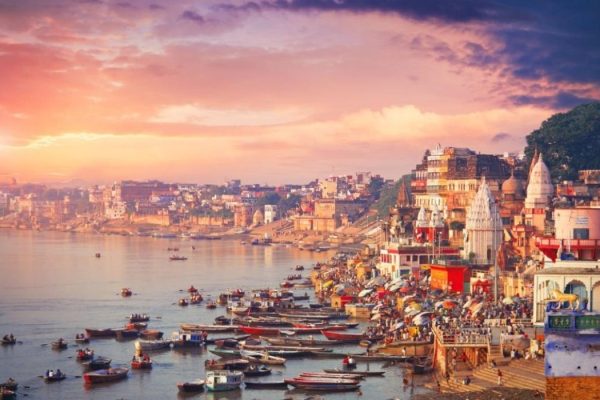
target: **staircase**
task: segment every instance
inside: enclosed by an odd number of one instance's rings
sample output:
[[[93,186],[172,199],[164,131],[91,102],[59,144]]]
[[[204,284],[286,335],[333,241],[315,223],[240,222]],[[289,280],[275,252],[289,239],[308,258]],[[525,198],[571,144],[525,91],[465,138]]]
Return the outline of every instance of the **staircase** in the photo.
[[[503,355],[501,350],[501,346],[499,345],[489,344],[488,349],[487,361],[489,364],[493,360],[500,365],[499,361],[503,360]]]
[[[503,386],[517,388],[535,390],[545,393],[545,382],[544,363],[543,359],[535,360],[522,360],[512,360],[506,367],[500,366],[499,367],[503,374]],[[476,369],[469,374],[472,382],[468,385],[463,385],[462,380],[466,374],[462,371],[451,377],[448,383],[438,371],[435,377],[440,383],[441,388],[443,392],[475,392],[485,390],[497,386],[497,374],[498,368],[492,368],[487,364]]]

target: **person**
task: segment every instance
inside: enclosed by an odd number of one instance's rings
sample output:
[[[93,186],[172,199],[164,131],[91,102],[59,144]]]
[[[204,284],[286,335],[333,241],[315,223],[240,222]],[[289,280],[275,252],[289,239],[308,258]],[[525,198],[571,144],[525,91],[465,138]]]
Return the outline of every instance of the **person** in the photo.
[[[51,370],[49,371],[47,376],[49,377],[53,377],[54,375],[54,370]]]
[[[50,370],[47,370],[45,374],[46,377],[49,377],[50,375]]]
[[[512,350],[511,348],[510,356],[511,360],[516,358],[516,353],[514,347]]]
[[[9,337],[6,333],[3,337],[3,340],[8,341],[9,339]]]
[[[57,369],[56,374],[58,376],[62,376],[62,371],[61,373],[60,369]]]
[[[467,375],[463,380],[463,384],[465,385],[469,385],[471,383],[471,379],[470,376]]]
[[[494,368],[498,367],[497,366],[496,362],[494,362],[496,361],[492,359],[491,363],[491,367]]]
[[[501,370],[499,369],[498,368],[497,375],[497,380],[498,386],[502,386],[503,384],[503,374]]]

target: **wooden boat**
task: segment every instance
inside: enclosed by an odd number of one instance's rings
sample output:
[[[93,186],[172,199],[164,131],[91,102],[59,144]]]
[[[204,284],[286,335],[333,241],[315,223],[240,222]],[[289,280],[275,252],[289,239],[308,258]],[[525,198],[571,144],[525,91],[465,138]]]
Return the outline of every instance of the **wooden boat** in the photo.
[[[132,296],[132,290],[128,288],[122,288],[121,291],[121,296],[124,297],[128,297]]]
[[[187,257],[183,256],[173,255],[172,254],[169,258],[170,261],[183,261],[187,260]]]
[[[125,324],[125,329],[134,329],[140,331],[146,329],[148,325],[146,322],[132,322]]]
[[[217,346],[220,347],[228,347],[227,344],[231,344],[233,342],[231,341],[239,342],[245,340],[246,340],[252,335],[237,335],[239,336],[231,337],[211,338],[207,338],[206,340],[206,344],[217,344],[218,342],[222,342],[223,346]],[[237,344],[236,345],[232,347],[237,347]]]
[[[138,330],[134,329],[124,329],[120,330],[115,330],[115,335],[117,340],[122,341],[130,339],[134,339],[139,337],[140,333]]]
[[[322,351],[311,351],[311,356],[318,358],[337,359],[342,359],[346,356],[348,355],[352,355],[352,357],[356,357],[357,354],[353,353],[330,352]],[[364,355],[364,352],[359,354]]]
[[[94,351],[89,349],[78,349],[76,353],[76,360],[81,361],[85,361],[92,360],[94,356]]]
[[[184,323],[180,325],[180,330],[188,332],[198,332],[202,331],[219,333],[226,332],[234,332],[240,326],[236,325],[210,325],[196,324]]]
[[[67,349],[68,345],[67,342],[61,339],[57,341],[51,343],[51,348],[54,350],[62,350]]]
[[[190,297],[189,303],[192,304],[200,304],[203,300],[203,298],[201,294],[195,293],[196,294],[192,294]]]
[[[104,357],[98,357],[98,358],[82,363],[85,369],[90,371],[106,369],[110,367],[112,360]]]
[[[198,291],[197,287],[196,289],[192,284],[190,287],[190,288],[187,289],[188,293],[197,293]]]
[[[300,265],[296,265],[295,268],[296,271],[302,271],[304,270],[304,266]]]
[[[173,332],[171,339],[174,347],[198,347],[205,346],[206,344],[203,334],[199,332]]]
[[[137,349],[138,344],[142,351],[146,352],[147,351],[153,351],[158,350],[165,349],[169,348],[171,344],[171,340],[143,340],[141,339],[136,342],[136,347]]]
[[[179,392],[186,393],[195,393],[200,392],[204,390],[205,382],[205,381],[201,379],[197,379],[189,382],[183,382],[177,383],[177,385]]]
[[[209,309],[215,309],[217,308],[217,304],[215,302],[211,301],[209,301],[208,303],[207,301],[206,308]]]
[[[261,336],[260,338],[272,344],[277,345],[305,346],[328,346],[346,344],[341,342],[327,340],[311,339],[289,338],[277,338],[265,337]]]
[[[279,317],[296,319],[313,320],[328,320],[332,318],[331,314],[317,313],[301,313],[285,312],[281,312],[277,314]]]
[[[385,374],[385,371],[362,371],[352,370],[330,369],[324,369],[323,371],[327,373],[334,374],[356,375],[365,377],[382,376]]]
[[[111,338],[116,337],[116,333],[115,330],[110,328],[106,329],[99,329],[85,328],[86,336],[90,338]]]
[[[300,323],[293,323],[294,328],[299,330],[306,331],[311,331],[311,333],[318,333],[323,330],[332,331],[332,330],[337,331],[347,330],[348,326],[344,324],[337,324],[333,325],[327,324]]]
[[[2,337],[1,343],[3,346],[14,345],[15,345],[17,341],[15,337],[4,337],[3,339]]]
[[[16,392],[7,388],[3,387],[0,387],[0,399],[5,400],[9,400],[16,399]]]
[[[357,361],[373,362],[380,361],[407,361],[413,358],[409,356],[398,356],[377,353],[373,354],[356,354],[352,357]]]
[[[311,351],[315,351],[332,352],[332,349],[328,349],[324,347],[318,347],[296,346],[289,346],[267,345],[248,345],[240,342],[240,347],[244,349],[258,351],[295,351],[303,353],[310,353]]]
[[[302,301],[309,300],[309,295],[307,294],[303,295],[297,295],[299,296],[294,295],[293,297],[294,301]]]
[[[283,381],[260,382],[245,381],[245,388],[248,389],[272,390],[275,389],[287,390],[289,385]]]
[[[163,333],[162,331],[154,330],[144,330],[140,332],[140,338],[148,340],[157,340],[162,338],[163,337]]]
[[[241,350],[240,355],[243,359],[247,359],[248,361],[253,362],[269,365],[284,365],[287,359],[280,357],[273,356],[266,352],[257,352],[253,351]]]
[[[300,374],[301,377],[324,378],[330,378],[345,379],[358,381],[365,378],[359,375],[353,375],[342,373],[336,373],[316,372],[304,372]]]
[[[218,349],[214,349],[208,350],[212,353],[220,357],[225,358],[235,358],[240,357],[240,350],[236,349],[224,349],[220,348]]]
[[[416,374],[425,374],[433,371],[433,367],[431,361],[427,361],[425,362],[417,362],[413,363],[413,373]]]
[[[152,361],[149,357],[145,356],[147,357],[134,357],[134,358],[131,362],[131,368],[134,369],[152,369]]]
[[[76,343],[79,344],[88,344],[90,339],[83,334],[77,334],[75,340]]]
[[[254,364],[249,367],[243,371],[245,377],[258,377],[263,376],[270,375],[272,371],[271,369],[265,366],[258,367]]]
[[[243,377],[243,373],[239,371],[217,370],[212,371],[208,371],[206,374],[206,386],[209,391],[227,391],[234,390],[239,388],[242,382]]]
[[[285,288],[290,288],[294,287],[294,283],[293,282],[285,281],[280,283],[280,287]]]
[[[208,370],[245,370],[249,367],[250,363],[248,360],[237,358],[239,359],[225,359],[217,360],[213,359],[209,360],[205,360],[205,368]]]
[[[130,323],[139,322],[148,322],[150,319],[150,317],[145,314],[133,314],[128,317]]]
[[[358,383],[351,381],[347,382],[325,381],[321,381],[305,380],[294,378],[296,379],[288,379],[284,380],[284,382],[296,388],[308,391],[334,392],[353,391],[359,389],[360,385]]]
[[[0,388],[5,388],[12,391],[16,391],[18,387],[18,385],[17,381],[12,378],[9,378],[8,380],[3,383],[0,384]]]
[[[322,330],[321,332],[328,340],[341,342],[348,343],[358,343],[367,336],[363,333],[344,333],[335,331],[327,330]]]
[[[129,370],[128,368],[110,368],[108,369],[104,369],[92,372],[85,373],[83,376],[84,381],[86,384],[90,384],[105,383],[112,382],[127,378]]]
[[[56,372],[51,375],[45,375],[44,377],[44,381],[47,383],[56,382],[64,380],[66,378],[66,374],[65,374],[61,372]]]
[[[281,330],[277,328],[267,327],[245,326],[240,326],[239,329],[245,333],[252,335],[259,336],[276,336],[281,334]]]
[[[178,300],[178,305],[181,306],[188,306],[189,304],[188,300],[184,298],[182,298]]]

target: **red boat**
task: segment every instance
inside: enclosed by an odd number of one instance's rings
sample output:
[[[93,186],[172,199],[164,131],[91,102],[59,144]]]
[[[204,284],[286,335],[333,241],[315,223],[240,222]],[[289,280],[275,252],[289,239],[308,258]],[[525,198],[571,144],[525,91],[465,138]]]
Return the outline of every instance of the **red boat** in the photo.
[[[238,328],[244,332],[244,333],[256,336],[273,336],[280,335],[281,330],[277,328],[268,327],[250,326],[241,326]]]
[[[339,331],[348,329],[348,325],[339,325],[317,324],[309,324],[297,323],[293,323],[294,328],[302,329],[304,330],[306,329],[317,330],[316,334],[322,330],[326,330],[330,331],[332,330]]]
[[[111,368],[107,369],[91,372],[85,373],[83,376],[84,382],[87,384],[105,383],[112,382],[127,378],[129,370],[128,368]]]
[[[241,326],[238,328],[244,332],[244,333],[256,336],[275,336],[283,334],[285,335],[296,334],[300,335],[305,334],[317,334],[323,331],[336,330],[343,330],[348,329],[342,325],[335,325],[337,326],[323,327],[310,327],[284,328],[267,327],[257,326]]]
[[[134,369],[152,369],[152,361],[148,356],[144,356],[142,357],[136,357],[132,360],[131,364],[131,368]]]
[[[321,332],[328,340],[337,341],[341,341],[349,343],[357,343],[364,339],[367,336],[363,333],[357,333],[359,334],[351,333],[343,333],[327,330],[322,330]]]
[[[285,282],[280,283],[280,287],[283,288],[292,288],[294,285],[294,283],[287,281],[283,281]]]

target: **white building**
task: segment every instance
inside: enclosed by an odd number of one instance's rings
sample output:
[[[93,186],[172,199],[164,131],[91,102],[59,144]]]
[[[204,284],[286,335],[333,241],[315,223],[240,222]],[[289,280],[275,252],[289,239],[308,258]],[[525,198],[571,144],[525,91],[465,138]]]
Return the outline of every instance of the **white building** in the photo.
[[[502,237],[503,226],[497,205],[484,178],[483,179],[477,193],[471,204],[467,209],[465,230],[464,231],[464,251],[463,256],[469,260],[472,256],[472,261],[476,264],[494,264],[497,250],[501,243]]]
[[[551,176],[548,168],[543,161],[542,154],[540,153],[536,163],[532,167],[527,188],[527,193],[525,201],[525,209],[545,209],[549,204],[551,199],[554,194],[554,187],[551,181]]]
[[[268,205],[268,204],[264,206],[264,224],[268,224],[274,222],[277,218],[277,206],[275,205]]]
[[[127,206],[126,202],[120,201],[116,201],[110,203],[105,209],[105,217],[108,219],[119,219],[124,218],[127,212]]]

